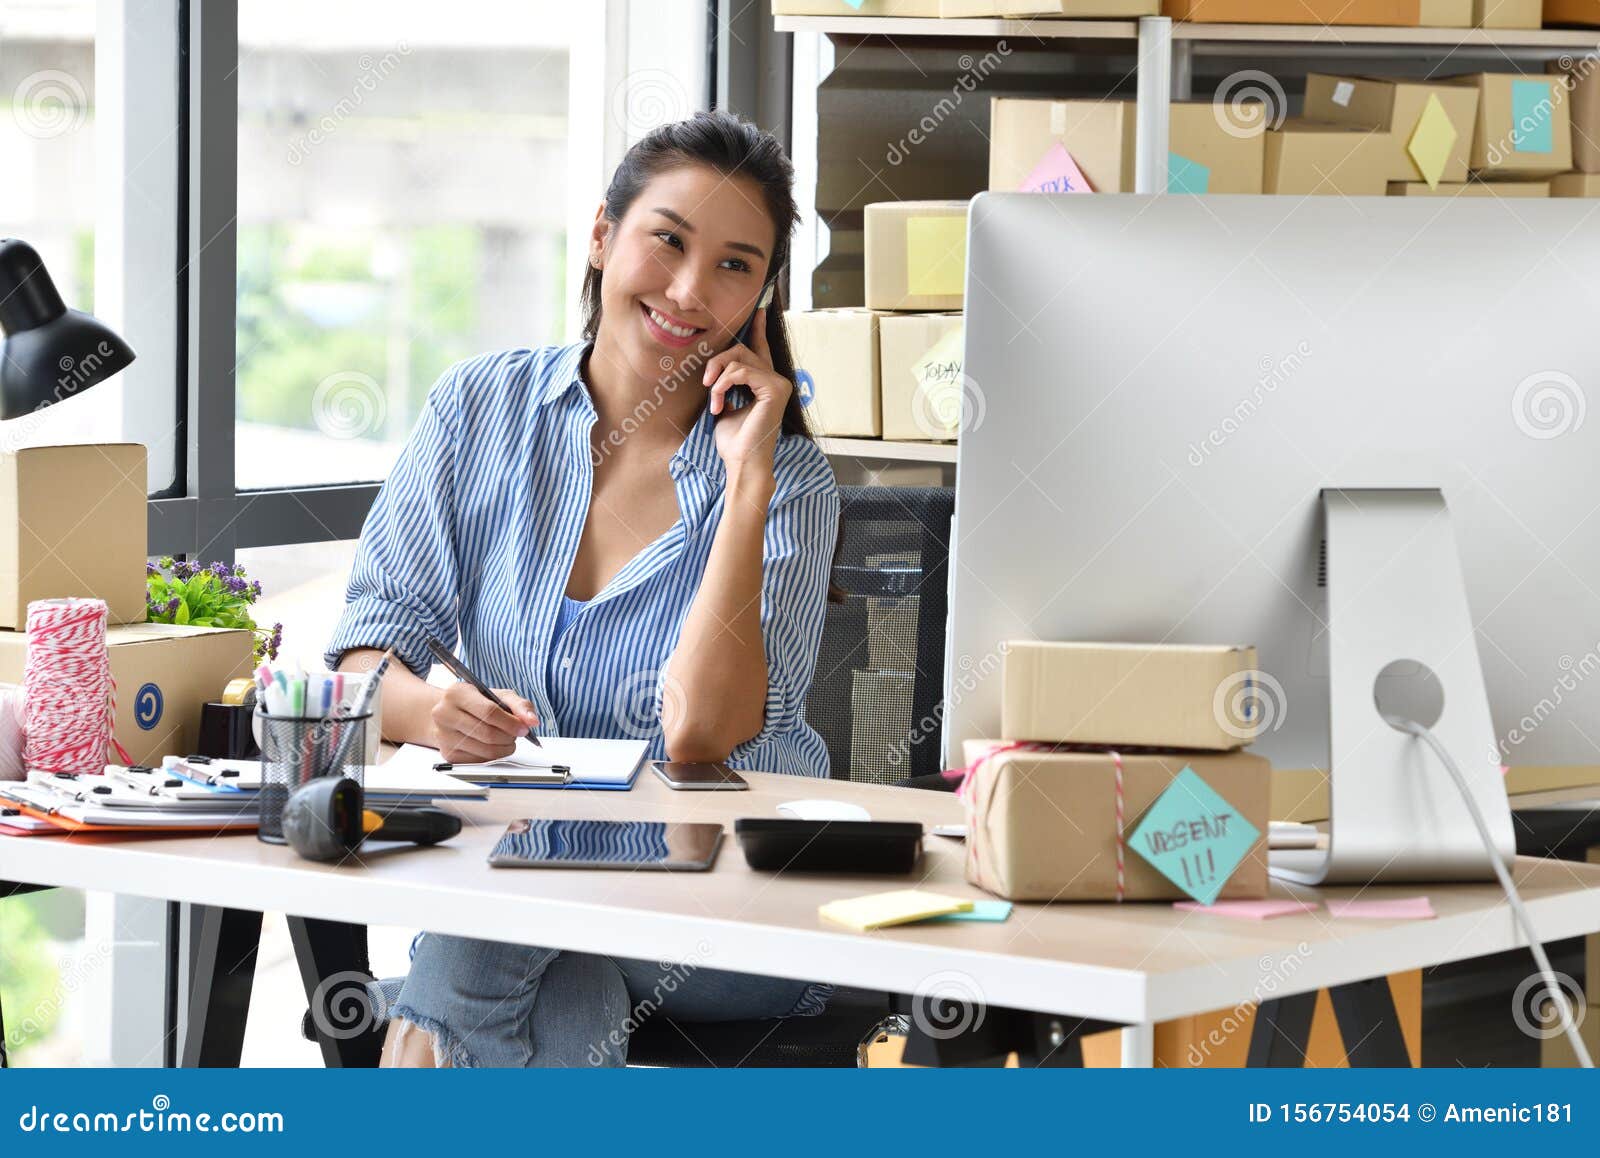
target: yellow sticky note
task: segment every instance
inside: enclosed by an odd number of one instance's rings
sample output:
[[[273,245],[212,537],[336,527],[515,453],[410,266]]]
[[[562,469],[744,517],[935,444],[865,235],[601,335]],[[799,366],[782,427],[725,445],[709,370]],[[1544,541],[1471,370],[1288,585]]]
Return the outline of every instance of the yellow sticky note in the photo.
[[[966,215],[945,214],[941,215],[914,215],[906,219],[906,254],[908,291],[915,295],[950,295],[964,293],[966,246]]]
[[[864,931],[923,920],[931,917],[960,912],[970,912],[974,907],[972,902],[920,890],[896,890],[887,892],[829,902],[819,906],[818,913],[822,919],[860,931]]]
[[[1459,135],[1436,94],[1430,94],[1426,106],[1417,121],[1407,146],[1407,151],[1431,190],[1437,189]]]

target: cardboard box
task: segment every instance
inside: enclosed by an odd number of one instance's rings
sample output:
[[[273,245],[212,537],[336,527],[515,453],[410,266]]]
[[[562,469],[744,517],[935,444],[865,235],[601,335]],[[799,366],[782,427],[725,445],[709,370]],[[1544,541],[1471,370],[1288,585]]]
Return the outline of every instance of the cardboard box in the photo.
[[[1572,69],[1560,73],[1554,65],[1551,70],[1561,77],[1566,86],[1572,131],[1572,167],[1582,173],[1600,173],[1600,63],[1593,54],[1579,58]],[[1600,23],[1600,0],[1595,0],[1596,21]]]
[[[39,598],[94,597],[106,601],[110,623],[136,623],[145,620],[147,547],[146,448],[137,444],[95,444],[28,448],[0,455],[0,628],[25,629],[28,603]]]
[[[967,200],[880,202],[867,205],[864,210],[865,274],[865,306],[878,310],[958,310],[963,305],[966,259]]]
[[[1490,73],[1456,79],[1455,83],[1478,87],[1479,109],[1471,157],[1471,169],[1484,174],[1518,177],[1549,177],[1571,169],[1572,158],[1571,106],[1567,86],[1559,77]]]
[[[1548,195],[1552,197],[1600,197],[1600,173],[1569,173],[1552,178],[1548,185]]]
[[[1545,26],[1570,25],[1594,27],[1600,27],[1600,0],[1544,0],[1543,9],[1543,22]]]
[[[1421,18],[1421,0],[1164,0],[1163,13],[1173,19],[1212,23],[1261,23],[1346,25],[1417,26]]]
[[[1537,29],[1541,27],[1543,0],[1473,0],[1473,27],[1500,29]]]
[[[965,316],[958,313],[885,315],[879,321],[880,375],[882,394],[882,433],[886,440],[947,441],[958,438],[961,418],[985,403],[964,374],[960,344]]]
[[[108,626],[107,643],[110,671],[116,685],[115,736],[136,762],[155,765],[166,754],[186,755],[196,751],[203,702],[219,699],[228,680],[249,676],[254,639],[250,631],[147,623]],[[26,632],[0,632],[0,681],[21,684],[27,659]]]
[[[1425,177],[1406,149],[1432,97],[1437,97],[1456,136],[1438,180],[1457,183],[1466,182],[1478,107],[1477,94],[1459,85],[1406,82],[1311,73],[1307,76],[1304,108],[1306,119],[1357,126],[1376,126],[1394,136],[1392,159],[1396,167],[1387,174],[1392,181],[1416,181]]]
[[[1553,196],[1553,181],[1503,181],[1493,182],[1477,180],[1464,183],[1441,183],[1435,191],[1424,182],[1391,182],[1388,191],[1390,196],[1493,197],[1523,199]]]
[[[1016,191],[1054,143],[1061,142],[1096,192],[1131,192],[1135,190],[1136,154],[1136,106],[1132,101],[1050,100],[996,97],[991,102],[989,189]],[[1169,164],[1169,192],[1261,193],[1265,128],[1268,118],[1265,106],[1258,104],[1259,114],[1250,118],[1208,101],[1174,103],[1171,107],[1169,149],[1172,154],[1202,168],[1203,190],[1184,180],[1178,164]]]
[[[940,14],[945,17],[1124,18],[1159,15],[1160,0],[942,0]]]
[[[880,315],[862,308],[794,312],[786,315],[796,368],[796,384],[805,416],[814,434],[844,437],[878,437],[881,433],[878,327]]]
[[[996,97],[991,100],[989,190],[1017,191],[1054,143],[1063,144],[1095,192],[1130,192],[1134,191],[1136,120],[1133,102],[1094,100],[1044,100]]]
[[[1254,647],[1015,641],[1007,642],[1002,669],[1002,739],[1227,751],[1248,744],[1258,733],[1264,705],[1248,694],[1254,687],[1257,659]]]
[[[1217,105],[1209,101],[1172,103],[1170,115],[1168,192],[1201,192],[1219,194],[1258,194],[1263,191],[1265,135],[1269,114],[1265,103],[1251,106],[1256,115],[1246,117],[1227,104]],[[1181,160],[1200,169],[1183,167]]]
[[[1473,0],[1422,0],[1419,16],[1420,24],[1425,27],[1472,28],[1473,16]]]
[[[1263,192],[1274,194],[1311,195],[1384,196],[1390,174],[1395,168],[1393,136],[1375,127],[1361,129],[1346,125],[1290,119],[1279,129],[1266,133]]]
[[[967,784],[966,878],[969,882],[1005,898],[1027,901],[1107,901],[1116,900],[1115,762],[1104,752],[1037,752],[1014,750],[995,754],[980,762]],[[1131,838],[1141,816],[1186,766],[1190,768],[1257,830],[1258,838],[1223,885],[1218,899],[1260,899],[1268,889],[1267,835],[1271,769],[1266,759],[1243,751],[1223,754],[1122,754],[1125,900],[1185,900],[1187,895],[1132,849]],[[992,744],[972,741],[966,747],[969,766]]]

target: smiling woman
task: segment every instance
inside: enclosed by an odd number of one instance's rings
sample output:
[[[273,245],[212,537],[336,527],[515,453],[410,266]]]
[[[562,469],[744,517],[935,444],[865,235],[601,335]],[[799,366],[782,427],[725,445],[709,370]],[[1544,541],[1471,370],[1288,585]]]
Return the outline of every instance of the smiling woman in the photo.
[[[829,464],[804,431],[780,301],[759,303],[787,260],[795,216],[792,167],[773,137],[729,114],[705,113],[652,131],[625,156],[596,212],[588,241],[584,337],[578,344],[488,354],[456,365],[441,378],[364,527],[342,619],[328,648],[329,663],[359,668],[392,643],[400,660],[385,677],[385,738],[434,746],[450,761],[505,756],[530,725],[545,735],[644,738],[651,758],[711,762],[797,775],[827,776],[827,750],[802,713],[817,658],[838,517],[838,494]],[[639,995],[659,991],[659,964],[425,933],[414,945],[411,971],[393,1004],[373,998],[395,1018],[384,1059],[392,1065],[622,1065]],[[698,968],[655,1012],[697,1021],[820,1013],[830,987]],[[455,644],[509,708],[498,707],[468,684],[428,685],[430,636]]]

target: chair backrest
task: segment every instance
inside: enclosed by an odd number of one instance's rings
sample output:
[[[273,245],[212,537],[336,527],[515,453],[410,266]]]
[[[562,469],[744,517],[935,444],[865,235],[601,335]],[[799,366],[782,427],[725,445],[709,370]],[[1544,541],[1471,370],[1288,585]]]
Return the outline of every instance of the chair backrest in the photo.
[[[947,600],[947,567],[954,496],[952,487],[841,487],[840,533],[832,580],[844,598],[829,605],[815,676],[807,701],[806,718],[828,744],[831,777],[884,784],[939,771]]]

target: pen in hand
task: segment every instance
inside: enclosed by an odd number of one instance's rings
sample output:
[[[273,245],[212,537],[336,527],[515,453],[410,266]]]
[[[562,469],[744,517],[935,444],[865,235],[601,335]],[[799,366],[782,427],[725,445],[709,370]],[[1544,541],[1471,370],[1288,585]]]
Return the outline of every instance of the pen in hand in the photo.
[[[517,715],[502,699],[469,669],[437,639],[429,638],[427,644],[434,657],[458,678],[468,683],[493,704],[513,717]],[[535,746],[543,747],[532,726],[526,730],[526,736]]]

